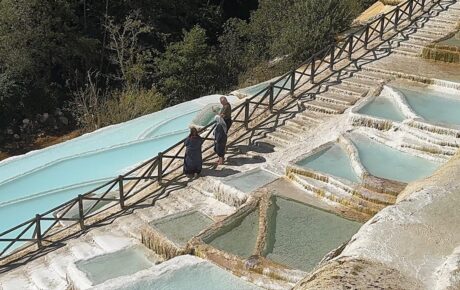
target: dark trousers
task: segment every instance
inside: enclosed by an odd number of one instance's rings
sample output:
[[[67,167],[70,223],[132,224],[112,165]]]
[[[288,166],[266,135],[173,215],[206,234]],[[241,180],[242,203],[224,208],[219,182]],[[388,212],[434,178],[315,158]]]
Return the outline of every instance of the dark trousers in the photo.
[[[224,119],[225,122],[227,127],[227,132],[228,132],[232,124],[232,119],[230,118],[228,119]]]

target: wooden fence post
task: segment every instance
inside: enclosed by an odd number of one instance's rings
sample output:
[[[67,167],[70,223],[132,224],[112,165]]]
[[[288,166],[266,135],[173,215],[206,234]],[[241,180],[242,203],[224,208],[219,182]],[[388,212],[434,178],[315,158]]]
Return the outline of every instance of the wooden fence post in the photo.
[[[330,59],[329,68],[332,72],[333,70],[334,63],[335,59],[334,61],[335,55],[335,49],[336,47],[334,43],[331,46]]]
[[[409,17],[408,15],[409,20],[412,20],[413,8],[414,8],[413,5],[413,0],[409,0],[409,13],[408,11]]]
[[[158,154],[158,183],[162,184],[163,171],[162,164],[163,154],[164,153],[160,152]]]
[[[369,35],[370,26],[368,22],[366,25],[365,31],[364,46],[365,49],[368,49]]]
[[[119,200],[121,209],[124,209],[125,207],[124,200],[125,202],[124,191],[123,180],[123,176],[119,175],[118,180],[119,194],[120,202]]]
[[[78,199],[79,215],[79,221],[81,230],[83,230],[85,229],[84,218],[83,199],[83,197],[82,195],[78,195]]]
[[[383,38],[384,34],[384,32],[385,26],[384,28],[385,20],[385,15],[381,15],[380,24],[380,38],[383,42],[384,36]]]
[[[313,85],[314,81],[315,67],[315,55],[313,55],[311,65],[310,77],[310,81]]]
[[[245,99],[245,103],[244,116],[244,125],[247,131],[249,128],[249,115],[250,103],[249,99]]]
[[[40,250],[43,247],[42,242],[41,224],[41,216],[38,214],[36,214],[35,222],[36,224],[36,230],[35,228],[36,235],[37,245]]]
[[[273,112],[274,98],[274,84],[272,83],[270,83],[269,88],[269,104],[268,104],[270,112]]]
[[[399,16],[400,8],[401,7],[397,6],[395,12],[394,26],[394,30],[397,31],[397,29],[399,22]]]
[[[351,62],[352,58],[353,42],[354,35],[352,34],[348,37],[349,39],[349,45],[348,54],[348,58]]]
[[[295,84],[296,78],[295,80],[296,71],[295,69],[291,71],[291,77],[290,88],[290,92],[291,96],[294,96],[295,88]]]

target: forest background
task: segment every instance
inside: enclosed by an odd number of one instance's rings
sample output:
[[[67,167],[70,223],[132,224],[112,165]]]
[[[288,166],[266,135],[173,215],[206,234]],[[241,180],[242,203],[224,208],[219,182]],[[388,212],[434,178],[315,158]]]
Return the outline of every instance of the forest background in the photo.
[[[257,83],[283,73],[333,41],[339,33],[349,29],[354,18],[374,1],[367,0],[0,0],[0,159],[54,142],[62,141],[61,136],[73,137],[112,124],[121,122],[205,95],[227,92],[232,89]],[[49,141],[50,136],[58,137]]]

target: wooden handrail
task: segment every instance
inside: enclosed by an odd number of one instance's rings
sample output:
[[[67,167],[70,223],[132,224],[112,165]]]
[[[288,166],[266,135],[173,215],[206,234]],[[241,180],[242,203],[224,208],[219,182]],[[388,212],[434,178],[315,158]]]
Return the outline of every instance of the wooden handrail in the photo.
[[[105,183],[42,214],[36,214],[35,218],[30,219],[18,225],[0,233],[0,242],[10,242],[0,253],[0,261],[14,254],[15,250],[11,253],[6,252],[17,242],[31,242],[36,244],[40,250],[44,246],[42,242],[47,236],[63,232],[66,227],[50,233],[52,228],[61,221],[75,221],[79,223],[81,231],[86,228],[85,219],[94,216],[91,212],[101,201],[118,202],[122,210],[128,207],[125,202],[155,182],[162,183],[164,177],[176,171],[180,166],[172,168],[174,161],[181,160],[185,157],[180,154],[184,148],[184,140],[181,140],[170,147],[125,173]],[[396,6],[393,10],[383,14],[351,34],[339,43],[334,43],[325,47],[291,70],[277,78],[260,91],[232,109],[236,119],[243,113],[244,119],[234,121],[242,124],[242,128],[249,130],[252,117],[273,110],[274,106],[285,98],[279,98],[284,91],[293,96],[296,90],[301,89],[303,85],[309,83],[314,84],[316,76],[327,70],[333,70],[336,64],[344,59],[342,55],[346,53],[345,59],[352,60],[353,53],[363,49],[367,49],[369,44],[378,39],[384,40],[384,34],[393,30],[397,31],[400,24],[407,20],[411,23],[418,12],[424,12],[427,5],[426,0],[408,0]],[[209,136],[216,124],[211,123],[200,129],[200,133],[206,132],[205,140],[210,140]],[[78,204],[78,218],[65,217],[69,210]],[[118,198],[106,198],[106,195],[118,184]],[[88,210],[84,210],[83,200],[97,201]],[[35,229],[32,238],[21,238],[25,233],[35,225]],[[41,221],[55,221],[52,225],[43,231]],[[23,229],[15,238],[5,238],[9,233]],[[432,0],[428,10],[432,9],[441,0]],[[48,217],[48,215],[62,211],[61,217]],[[107,188],[104,193],[99,196],[95,196],[98,190]],[[151,181],[139,188],[136,186],[142,181]],[[125,181],[132,187],[125,191]],[[203,152],[210,150],[213,146],[204,147]],[[143,170],[142,175],[130,176]],[[165,167],[164,158],[170,159]],[[113,206],[103,208],[100,213]],[[328,64],[324,70],[322,64]],[[309,79],[302,83],[304,77]],[[279,90],[275,95],[274,88]],[[378,35],[373,37],[374,33]]]

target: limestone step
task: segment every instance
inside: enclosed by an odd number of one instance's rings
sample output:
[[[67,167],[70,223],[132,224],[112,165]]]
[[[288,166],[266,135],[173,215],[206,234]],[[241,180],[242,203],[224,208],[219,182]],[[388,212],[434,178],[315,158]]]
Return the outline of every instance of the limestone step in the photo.
[[[408,57],[418,57],[422,54],[418,50],[405,47],[397,47],[399,48],[394,48],[392,51],[392,53]]]
[[[352,77],[348,79],[344,79],[342,82],[350,86],[354,86],[366,89],[371,89],[376,87],[380,85],[381,83],[381,81],[372,80],[358,77],[354,76],[352,76]]]
[[[39,290],[40,288],[31,281],[27,274],[23,271],[20,273],[15,273],[2,278],[0,282],[0,289],[5,290],[16,290],[20,289],[29,290]]]
[[[456,154],[457,150],[453,150],[448,148],[441,148],[437,146],[429,145],[415,144],[411,143],[410,145],[406,144],[405,144],[400,147],[404,148],[408,148],[411,151],[417,151],[419,155],[420,154],[425,154],[437,156],[437,157],[442,158],[448,159]],[[410,140],[409,138],[404,140],[406,142]]]
[[[267,133],[267,138],[272,139],[273,139],[278,142],[287,146],[292,144],[293,139],[292,136],[284,134],[281,132],[275,131],[268,134]]]
[[[181,201],[174,197],[175,196],[171,194],[166,197],[155,202],[155,207],[157,206],[161,208],[162,214],[157,214],[155,209],[151,208],[150,210],[140,211],[138,213],[140,217],[149,222],[155,219],[159,216],[163,216],[175,213],[189,209],[191,205],[188,202],[187,204]]]
[[[300,130],[302,131],[300,132],[304,132],[313,127],[314,127],[310,120],[306,120],[299,115],[294,118],[287,121],[286,120],[286,125],[290,126],[291,127],[295,127],[295,129]]]
[[[429,22],[423,23],[423,29],[428,29],[426,30],[433,29],[445,30],[444,31],[448,28],[449,25],[444,24],[446,23],[438,23],[431,21],[427,21]]]
[[[456,142],[452,140],[453,141],[449,141],[443,138],[439,138],[439,136],[435,133],[430,132],[415,128],[412,127],[410,128],[403,129],[405,133],[406,133],[410,136],[413,136],[413,138],[428,145],[431,144],[443,147],[448,147],[455,151],[459,149],[460,147],[460,141]]]
[[[103,250],[99,247],[93,243],[89,242],[85,242],[84,240],[80,239],[76,240],[73,240],[69,242],[69,250],[72,255],[78,260],[83,259],[87,259],[96,255],[102,254]]]
[[[423,41],[429,43],[433,42],[439,38],[440,37],[435,35],[429,36],[425,35],[416,33],[418,34],[416,34],[410,35],[409,38],[412,39]]]
[[[423,27],[425,28],[418,29],[416,34],[419,35],[429,37],[435,37],[439,38],[447,34],[449,32],[445,29],[427,28]]]
[[[357,78],[368,80],[376,82],[386,82],[390,77],[386,75],[380,73],[367,70],[361,70],[363,71],[359,71],[353,74],[354,77]]]
[[[161,211],[155,211],[137,210],[132,214],[135,216],[142,221],[144,222],[142,223],[148,223],[162,216],[163,215],[167,215],[167,212],[169,212],[171,207],[169,207],[168,210],[163,209],[163,207]]]
[[[440,14],[436,19],[447,20],[447,21],[451,21],[455,23],[459,21],[459,17],[457,13],[453,9],[453,13],[449,13],[449,11],[446,11]]]
[[[50,289],[50,290],[54,289],[58,290],[62,289],[66,289],[68,284],[65,278],[63,278],[51,269],[47,267],[39,266],[33,269],[29,269],[28,275],[33,283],[38,286],[39,289]]]
[[[268,136],[264,138],[255,142],[256,145],[263,146],[270,146],[274,151],[278,151],[284,149],[288,146],[287,144],[283,142],[279,142],[279,141],[272,138],[269,138]]]
[[[418,44],[409,42],[401,42],[399,46],[399,48],[403,48],[410,49],[414,50],[419,51],[421,52],[425,46],[423,45]]]
[[[302,112],[297,114],[296,117],[301,119],[305,121],[313,126],[318,123],[323,121],[328,118],[329,118],[329,115],[318,112],[315,112],[306,110]]]
[[[294,173],[290,173],[289,177],[304,188],[311,191],[316,193],[317,196],[325,198],[331,201],[352,209],[372,216],[382,209],[384,206],[367,201],[361,198],[332,185],[309,177]]]
[[[137,239],[140,239],[140,228],[145,222],[138,217],[134,215],[130,215],[128,216],[122,217],[118,219],[114,222],[114,225],[118,231],[127,234],[127,235]]]
[[[429,20],[435,24],[440,25],[445,24],[443,25],[448,25],[453,27],[455,26],[457,22],[456,21],[451,19],[452,18],[441,17],[443,16],[439,16],[435,18],[431,20]]]
[[[45,257],[45,260],[49,268],[56,273],[63,279],[66,279],[67,275],[67,268],[70,263],[74,263],[75,261],[75,257],[71,254],[70,253],[68,249],[57,251],[56,251],[48,253]]]
[[[189,194],[179,194],[179,192],[178,191],[176,195],[175,193],[175,198],[180,202],[185,205],[187,205],[187,210],[191,210],[190,209],[195,207],[196,205],[197,204],[205,200],[206,199],[204,195],[200,194],[193,194],[193,197],[188,196],[191,195],[188,191],[187,193]],[[249,159],[250,157],[246,155]],[[187,196],[190,198],[185,198]],[[243,156],[245,155],[240,155]]]
[[[460,2],[457,2],[457,3],[447,8],[447,12],[445,13],[450,13],[448,14],[456,16],[460,17]]]
[[[378,206],[386,206],[394,203],[397,198],[393,195],[382,193],[375,192],[368,189],[362,187],[358,187],[354,188],[344,184],[338,181],[334,181],[333,185],[330,185],[334,188],[338,188],[343,191],[356,197],[372,203]],[[319,184],[329,184],[321,180],[321,176],[316,177],[307,175],[301,172],[297,172],[293,173],[301,177],[305,177],[308,179],[312,179]]]
[[[352,194],[353,195],[365,200],[366,200],[375,204],[379,204],[383,206],[391,205],[395,203],[397,198],[393,195],[381,193],[378,193],[361,187],[358,189],[353,191]]]
[[[410,38],[407,40],[396,42],[395,43],[393,47],[398,47],[402,45],[404,43],[409,46],[413,45],[414,46],[419,46],[424,47],[430,43],[432,42],[430,41],[428,41],[414,38]]]
[[[306,108],[312,111],[318,112],[322,112],[328,114],[340,114],[344,112],[347,108],[346,106],[335,104],[325,102],[318,100],[315,100],[305,103]]]
[[[345,94],[353,96],[361,97],[367,93],[369,89],[365,88],[360,88],[355,86],[351,86],[344,84],[340,84],[336,85],[328,86],[327,91],[341,94]]]
[[[326,92],[326,93],[319,94],[316,96],[316,100],[318,100],[329,103],[349,106],[355,104],[359,98],[350,95],[333,93]]]
[[[277,127],[277,131],[281,132],[284,134],[289,135],[295,138],[296,138],[301,135],[305,132],[302,127],[301,127],[294,125],[290,125],[289,123],[285,123],[287,124],[278,128]],[[304,127],[307,128],[309,127]]]

